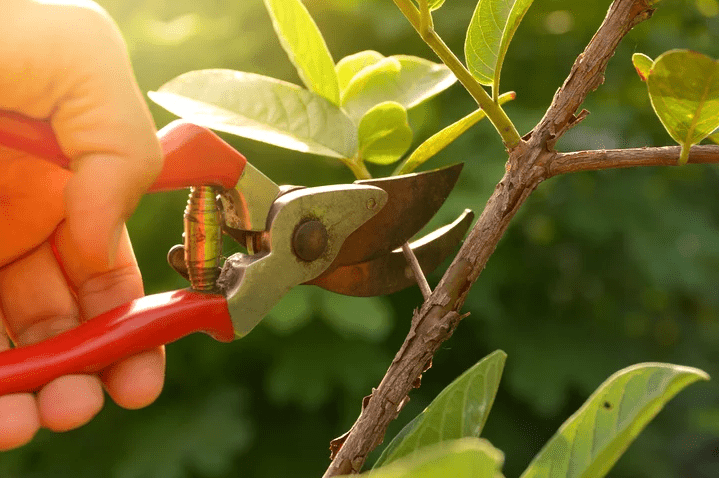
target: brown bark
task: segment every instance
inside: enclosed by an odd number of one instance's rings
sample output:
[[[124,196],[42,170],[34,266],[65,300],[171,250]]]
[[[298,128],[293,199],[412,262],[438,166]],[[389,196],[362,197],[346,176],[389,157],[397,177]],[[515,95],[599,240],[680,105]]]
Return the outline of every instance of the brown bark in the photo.
[[[549,171],[552,176],[560,174],[583,171],[633,167],[640,166],[677,166],[681,148],[677,146],[669,146],[667,147],[651,147],[624,149],[598,150],[582,151],[567,153],[558,153],[551,163]],[[719,145],[699,145],[691,148],[688,161],[691,164],[714,163],[719,162]]]
[[[646,0],[615,0],[600,27],[583,52],[578,57],[564,83],[558,90],[544,117],[518,146],[510,150],[505,175],[497,185],[484,210],[435,290],[414,313],[408,335],[379,385],[363,402],[361,414],[349,432],[333,443],[333,460],[323,478],[359,472],[368,454],[382,442],[389,423],[396,418],[408,398],[408,394],[431,363],[431,359],[442,343],[450,337],[461,319],[460,310],[472,285],[477,279],[520,206],[542,181],[555,175],[578,171],[648,165],[676,165],[679,155],[679,147],[591,151],[559,153],[554,150],[554,144],[563,134],[586,116],[586,111],[575,114],[588,94],[602,84],[606,66],[621,39],[633,26],[650,17],[653,11]],[[691,163],[719,162],[719,146],[699,146],[692,149],[689,159]]]

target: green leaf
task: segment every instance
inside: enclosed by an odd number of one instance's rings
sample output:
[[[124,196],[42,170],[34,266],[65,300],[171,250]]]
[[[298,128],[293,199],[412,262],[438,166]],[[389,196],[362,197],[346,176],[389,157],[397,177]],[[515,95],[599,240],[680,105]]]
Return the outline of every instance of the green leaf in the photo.
[[[688,158],[689,148],[706,137],[719,127],[719,62],[699,53],[686,50],[671,50],[659,56],[654,63],[647,81],[650,99],[654,110],[670,136],[683,147],[679,162],[684,165]]]
[[[717,144],[719,144],[719,132],[716,132],[716,133],[709,135],[708,138],[711,141]]]
[[[438,9],[444,4],[445,0],[428,0],[428,4],[430,11],[433,11]],[[419,0],[415,0],[418,6],[419,8]]]
[[[355,75],[365,68],[374,65],[386,57],[375,51],[367,50],[350,55],[343,58],[339,61],[335,67],[339,83],[340,91],[344,92],[350,81]]]
[[[338,158],[352,158],[357,152],[356,126],[342,110],[322,97],[289,83],[256,74],[217,69],[188,72],[168,82],[157,91],[148,94],[152,100],[172,113],[207,127],[292,150]]]
[[[361,119],[358,130],[359,150],[359,159],[378,164],[390,164],[398,160],[408,149],[411,144],[413,135],[408,121],[406,108],[395,102],[384,102],[370,109]]]
[[[385,57],[365,67],[360,70],[351,78],[342,92],[341,104],[346,110],[350,110],[350,116],[355,117],[361,117],[368,109],[379,103],[369,98],[363,98],[370,94],[377,95],[384,87],[388,85],[397,78],[401,69],[401,65],[397,59],[393,57]],[[356,112],[352,113],[351,110],[357,110],[360,106],[364,108],[361,116]],[[384,101],[392,101],[390,98]],[[360,100],[364,100],[360,105]]]
[[[443,129],[429,138],[416,148],[410,156],[394,171],[393,175],[400,175],[410,173],[454,141],[472,126],[484,118],[486,115],[482,109],[478,109]],[[508,92],[499,97],[499,103],[500,105],[516,98],[516,93],[512,92]]]
[[[638,74],[643,81],[647,81],[648,76],[654,62],[651,58],[644,54],[640,53],[634,53],[632,56],[632,62]]]
[[[445,65],[431,62],[421,58],[403,55],[396,55],[381,60],[360,70],[349,82],[343,91],[341,103],[344,109],[352,119],[358,122],[368,110],[378,104],[389,101],[394,101],[409,109],[419,104],[444,90],[456,82],[456,78]]]
[[[463,438],[435,444],[422,449],[422,452],[403,459],[381,468],[375,468],[367,474],[368,478],[434,478],[441,477],[464,478],[502,478],[501,470],[504,460],[503,453],[494,447],[486,440],[475,438]],[[349,478],[357,475],[346,475],[345,478]]]
[[[389,444],[375,464],[375,468],[412,454],[421,447],[424,456],[426,446],[440,442],[465,437],[479,437],[491,409],[498,388],[507,354],[499,349],[484,358],[465,372],[441,392],[426,409],[411,421]]]
[[[333,60],[322,35],[306,8],[300,0],[264,0],[275,30],[282,46],[290,60],[297,69],[299,76],[308,89],[327,99],[335,105],[339,105],[339,88]]]
[[[688,385],[700,379],[707,380],[709,375],[699,369],[660,363],[643,363],[626,368],[616,373],[603,383],[579,410],[565,422],[529,465],[521,478],[568,477],[599,478],[604,477],[635,438],[671,398]]]
[[[492,86],[494,92],[499,92],[499,81],[502,65],[510,42],[523,17],[531,5],[533,0],[479,0],[467,31],[465,42],[465,55],[468,67],[473,76],[483,85]]]

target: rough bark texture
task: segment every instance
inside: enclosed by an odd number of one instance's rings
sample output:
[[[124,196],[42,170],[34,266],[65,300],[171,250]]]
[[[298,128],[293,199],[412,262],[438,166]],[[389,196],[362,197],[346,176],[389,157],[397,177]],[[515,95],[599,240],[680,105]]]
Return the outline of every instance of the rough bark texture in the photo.
[[[510,150],[505,175],[497,185],[484,210],[437,287],[414,314],[408,335],[378,387],[363,402],[361,414],[349,432],[332,443],[332,461],[323,478],[359,472],[368,454],[382,442],[389,423],[397,417],[408,397],[408,393],[419,384],[419,379],[431,364],[432,357],[442,343],[450,337],[461,319],[460,311],[471,286],[477,279],[520,206],[542,181],[555,175],[578,171],[646,165],[671,165],[677,163],[680,147],[590,151],[559,153],[554,150],[554,144],[563,134],[586,116],[586,111],[575,114],[587,95],[603,83],[606,65],[623,37],[631,28],[652,15],[648,0],[615,0],[600,27],[583,52],[579,55],[563,85],[559,88],[543,118],[518,146]],[[699,146],[692,149],[689,159],[691,163],[719,162],[719,146]]]
[[[551,163],[549,172],[552,176],[572,172],[643,166],[677,166],[681,150],[681,146],[669,146],[667,147],[651,147],[624,149],[599,150],[581,151],[569,153],[558,153]],[[689,156],[688,163],[695,164],[715,163],[719,162],[719,145],[699,145],[691,148]]]

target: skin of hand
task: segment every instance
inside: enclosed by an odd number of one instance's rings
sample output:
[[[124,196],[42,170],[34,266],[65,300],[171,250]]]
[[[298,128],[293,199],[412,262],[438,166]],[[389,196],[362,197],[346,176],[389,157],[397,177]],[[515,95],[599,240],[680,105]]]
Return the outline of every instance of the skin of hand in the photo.
[[[106,12],[88,0],[3,0],[0,36],[0,108],[40,119],[49,118],[63,151],[72,160],[70,172],[23,153],[0,147],[0,321],[0,350],[9,349],[11,339],[19,347],[40,341],[144,294],[141,279],[124,223],[161,169],[162,159],[153,121],[135,80],[122,36]],[[164,350],[160,347],[117,362],[98,375],[69,375],[52,381],[35,394],[26,393],[0,396],[0,451],[28,444],[40,427],[62,432],[81,426],[93,418],[104,405],[103,387],[118,405],[136,409],[150,404],[160,393],[164,378]],[[59,263],[50,244],[55,243]]]

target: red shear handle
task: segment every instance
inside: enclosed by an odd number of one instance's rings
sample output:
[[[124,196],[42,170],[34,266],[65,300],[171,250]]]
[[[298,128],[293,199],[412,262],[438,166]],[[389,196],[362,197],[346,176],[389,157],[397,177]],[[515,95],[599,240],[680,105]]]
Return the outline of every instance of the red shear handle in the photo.
[[[219,341],[230,342],[235,336],[225,297],[220,295],[204,294],[187,290],[182,290],[148,296],[132,301],[88,321],[73,329],[33,345],[13,349],[0,353],[0,395],[11,393],[35,391],[53,379],[68,374],[83,374],[97,372],[118,360],[148,349],[174,341],[194,332],[204,332]]]
[[[220,186],[226,189],[231,189],[236,186],[247,162],[246,158],[209,129],[177,119],[158,132],[164,158],[164,166],[155,183],[150,187],[149,192],[153,192],[179,189],[192,186],[209,185]]]
[[[153,192],[179,189],[192,186],[207,185],[221,186],[226,189],[234,188],[238,181],[247,162],[246,158],[209,129],[180,120],[169,124],[158,133],[164,157],[163,170],[148,191]],[[54,163],[69,170],[70,160],[63,152],[55,136],[49,121],[32,119],[16,113],[0,110],[0,144],[15,149],[29,153]]]

